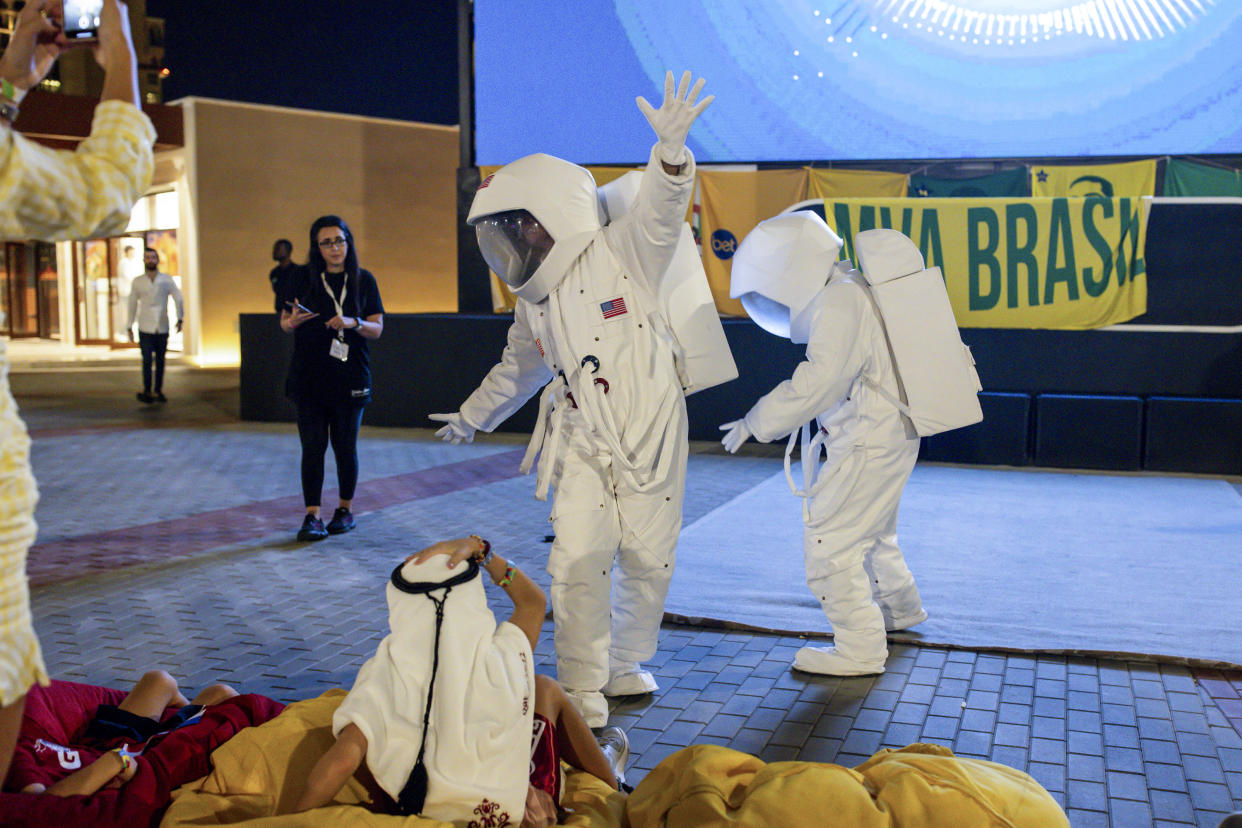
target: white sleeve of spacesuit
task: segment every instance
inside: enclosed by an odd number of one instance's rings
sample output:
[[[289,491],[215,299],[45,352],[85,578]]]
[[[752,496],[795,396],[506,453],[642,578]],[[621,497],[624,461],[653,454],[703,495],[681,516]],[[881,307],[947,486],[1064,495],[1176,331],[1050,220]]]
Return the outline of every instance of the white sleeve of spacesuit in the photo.
[[[479,386],[461,405],[460,413],[467,423],[478,430],[490,432],[514,413],[544,385],[553,377],[539,353],[531,328],[527,319],[528,303],[519,300],[501,359],[488,373]]]
[[[631,211],[605,228],[603,232],[611,249],[626,263],[637,268],[653,293],[659,289],[658,280],[663,277],[674,255],[693,193],[695,169],[693,154],[685,148],[686,159],[678,176],[670,176],[663,168],[656,144],[652,151],[642,177],[637,198]]]
[[[805,360],[797,366],[791,378],[780,384],[756,403],[744,418],[745,425],[757,441],[768,442],[787,435],[845,398],[855,380],[864,369],[867,355],[862,336],[863,315],[871,310],[862,305],[867,300],[854,285],[829,285],[814,301],[819,305],[812,322]]]

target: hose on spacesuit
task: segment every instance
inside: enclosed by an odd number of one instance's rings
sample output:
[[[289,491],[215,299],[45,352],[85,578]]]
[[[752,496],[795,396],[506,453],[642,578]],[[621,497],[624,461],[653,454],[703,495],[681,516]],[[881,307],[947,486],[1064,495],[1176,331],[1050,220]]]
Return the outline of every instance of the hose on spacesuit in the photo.
[[[654,490],[665,482],[674,460],[674,451],[666,440],[644,439],[645,452],[640,456],[624,447],[619,436],[620,430],[606,401],[604,386],[597,384],[593,375],[585,371],[580,365],[566,375],[566,383],[573,385],[574,399],[588,426],[604,440],[612,454],[622,476],[635,492],[644,493]],[[558,293],[554,292],[549,296],[552,324],[556,327],[554,341],[569,342]],[[676,394],[666,394],[660,409],[651,419],[652,423],[667,422],[680,392]],[[650,474],[641,480],[639,473],[648,469]],[[563,361],[567,365],[574,365],[572,361]]]
[[[820,457],[824,439],[828,434],[813,420],[790,433],[784,457],[784,468],[787,481],[793,494],[803,500],[804,520],[809,520],[809,493],[813,486],[820,468]],[[801,434],[801,447],[800,462],[803,474],[803,489],[798,489],[793,477],[791,456],[794,446]],[[813,429],[816,436],[810,436]]]
[[[565,406],[568,396],[568,385],[555,379],[543,389],[540,396],[538,413],[531,437],[519,468],[522,474],[529,473],[538,455],[539,459],[536,481],[536,499],[544,501],[553,482],[552,475],[562,439]]]

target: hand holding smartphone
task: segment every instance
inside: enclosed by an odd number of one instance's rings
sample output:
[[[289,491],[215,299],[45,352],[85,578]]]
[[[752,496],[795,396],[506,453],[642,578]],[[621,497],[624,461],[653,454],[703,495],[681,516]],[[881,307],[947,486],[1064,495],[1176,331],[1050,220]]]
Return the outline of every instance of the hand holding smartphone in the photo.
[[[63,6],[64,28],[65,37],[71,43],[97,40],[103,4],[103,0],[64,0]]]

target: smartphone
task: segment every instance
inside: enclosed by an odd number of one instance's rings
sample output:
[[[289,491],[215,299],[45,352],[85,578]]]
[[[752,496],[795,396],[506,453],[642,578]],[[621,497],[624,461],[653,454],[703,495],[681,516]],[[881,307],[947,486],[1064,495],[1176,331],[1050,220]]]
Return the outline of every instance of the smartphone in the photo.
[[[98,30],[102,10],[103,0],[64,0],[63,6],[64,26],[64,32],[67,39],[72,42],[97,39]]]
[[[299,302],[291,301],[287,301],[286,304],[291,310],[295,309],[303,313],[315,313],[307,308]]]

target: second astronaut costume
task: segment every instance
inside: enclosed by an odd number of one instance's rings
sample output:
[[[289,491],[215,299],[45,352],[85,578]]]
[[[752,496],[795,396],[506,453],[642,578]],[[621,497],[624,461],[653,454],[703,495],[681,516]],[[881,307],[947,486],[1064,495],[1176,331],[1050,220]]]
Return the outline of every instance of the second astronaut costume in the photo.
[[[883,673],[887,652],[885,630],[910,627],[926,619],[916,584],[896,543],[897,511],[903,488],[916,462],[920,440],[910,421],[891,400],[901,395],[882,320],[859,273],[837,259],[843,242],[815,213],[799,212],[762,222],[741,246],[732,264],[732,295],[739,296],[751,317],[767,330],[807,345],[806,357],[790,377],[757,402],[743,419],[726,425],[725,447],[733,452],[751,435],[764,442],[787,436],[814,417],[826,456],[823,467],[806,490],[804,549],[807,582],[832,625],[834,646],[801,648],[793,666],[804,671],[835,675]],[[769,249],[784,250],[775,260],[763,250],[766,237]]]
[[[548,155],[527,156],[500,169],[481,184],[470,212],[485,259],[519,298],[502,358],[455,414],[432,416],[448,424],[437,433],[448,441],[470,440],[476,430],[492,431],[546,384],[526,466],[540,449],[537,496],[555,490],[551,519],[556,536],[548,559],[559,681],[590,727],[603,726],[609,712],[603,694],[624,695],[656,690],[655,680],[640,664],[654,654],[681,523],[688,446],[686,406],[676,356],[678,345],[657,307],[658,283],[674,254],[692,193],[696,165],[684,142],[690,124],[712,98],[695,103],[702,80],[690,91],[687,72],[675,94],[670,73],[661,109],[638,103],[658,135],[631,211],[602,227],[596,185],[588,170]]]

